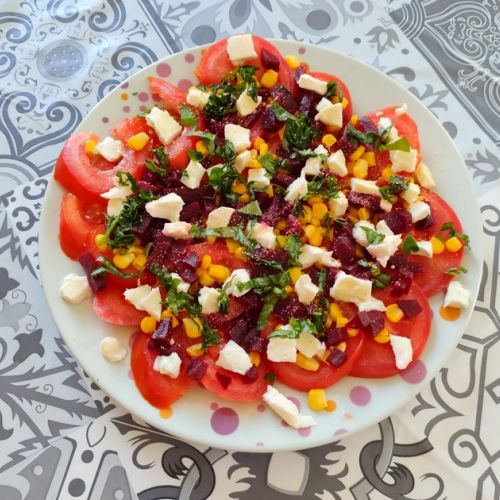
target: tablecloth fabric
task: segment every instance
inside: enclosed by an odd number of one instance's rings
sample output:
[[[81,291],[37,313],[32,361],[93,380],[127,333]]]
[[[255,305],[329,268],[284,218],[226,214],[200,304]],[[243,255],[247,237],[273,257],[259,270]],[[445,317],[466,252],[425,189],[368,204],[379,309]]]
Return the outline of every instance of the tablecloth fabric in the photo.
[[[500,326],[498,285],[500,236],[500,7],[496,1],[413,0],[409,1],[339,0],[254,0],[162,2],[155,0],[74,0],[24,1],[0,0],[0,450],[0,500],[37,499],[231,499],[384,499],[500,498],[500,436],[498,424],[500,413]],[[48,310],[38,278],[37,231],[43,195],[60,145],[98,100],[135,71],[171,53],[238,32],[247,32],[327,46],[351,55],[378,68],[405,86],[437,116],[462,152],[481,204],[485,255],[480,295],[470,324],[452,358],[428,387],[397,413],[365,431],[332,444],[304,451],[269,454],[232,453],[185,443],[160,432],[126,413],[86,377],[66,350]]]

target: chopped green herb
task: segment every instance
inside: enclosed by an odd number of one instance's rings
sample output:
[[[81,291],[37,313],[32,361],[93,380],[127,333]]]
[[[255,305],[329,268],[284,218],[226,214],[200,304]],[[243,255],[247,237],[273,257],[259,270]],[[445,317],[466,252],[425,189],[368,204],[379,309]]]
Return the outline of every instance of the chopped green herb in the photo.
[[[197,130],[193,130],[188,133],[189,136],[193,136],[200,137],[203,141],[210,155],[213,155],[215,151],[215,141],[216,135],[212,133]]]
[[[235,110],[237,98],[235,94],[235,88],[228,84],[220,84],[211,94],[204,108],[204,114],[209,117],[216,118],[220,118],[227,114],[234,112]]]
[[[266,154],[259,156],[257,159],[270,177],[273,177],[279,167],[284,167],[287,161],[278,157],[274,159],[272,153],[266,153]]]
[[[196,161],[198,162],[203,159],[203,155],[199,152],[194,150],[190,150],[189,152],[188,150],[188,156],[191,161]]]
[[[179,107],[180,114],[180,118],[179,122],[182,126],[196,128],[198,125],[198,121],[196,113],[190,108],[184,104],[180,104]]]
[[[453,266],[443,271],[444,273],[445,274],[449,276],[456,276],[460,274],[467,273],[468,271],[465,267],[461,266]]]
[[[147,168],[156,174],[162,176],[162,177],[167,175],[169,170],[170,163],[168,154],[163,147],[160,147],[155,149],[151,149],[150,152],[154,155],[156,162],[149,160],[145,160],[145,167]]]
[[[291,267],[300,267],[299,257],[301,251],[302,243],[301,239],[299,235],[290,235],[286,237],[286,241],[284,246],[284,250],[289,254],[289,258],[288,265]]]
[[[399,150],[405,152],[410,152],[410,145],[409,141],[406,137],[402,137],[397,140],[386,144],[382,144],[379,146],[379,150],[382,151],[386,151]]]
[[[271,383],[275,382],[276,378],[276,373],[272,372],[271,372],[264,374],[264,380],[268,381],[267,382]]]
[[[284,296],[285,294],[278,289],[276,292],[276,289],[264,297],[264,303],[259,315],[256,326],[257,330],[261,331],[266,327],[268,319],[274,308],[278,300]]]
[[[109,260],[105,256],[100,256],[95,260],[101,264],[101,266],[94,270],[91,274],[94,276],[105,273],[109,273],[124,279],[134,278],[138,277],[141,273],[140,271],[135,273],[125,273],[119,269]]]
[[[329,98],[337,96],[340,102],[343,100],[343,90],[341,85],[337,82],[333,81],[329,81],[327,84],[327,91],[324,97]]]
[[[407,235],[403,243],[402,249],[405,254],[408,254],[412,252],[418,252],[419,248],[417,243],[415,239],[414,239],[411,234]]]
[[[272,332],[269,336],[269,338],[277,337],[295,339],[299,338],[302,333],[310,333],[314,335],[318,335],[318,331],[316,327],[313,322],[308,319],[303,319],[291,318],[288,325]]]
[[[464,233],[458,233],[452,221],[449,222],[445,222],[442,226],[440,230],[440,232],[449,231],[449,236],[452,237],[456,237],[462,241],[464,245],[470,248],[470,240],[468,235]]]
[[[319,175],[321,176],[316,176],[313,180],[308,182],[308,191],[304,199],[317,196],[321,196],[328,199],[336,197],[339,191],[339,187],[337,181],[335,177],[331,175]]]
[[[285,286],[289,283],[290,279],[288,271],[286,271],[281,273],[267,276],[263,276],[251,279],[249,281],[237,284],[237,288],[241,291],[252,290],[259,294],[274,292],[281,295]]]
[[[281,121],[286,121],[290,119],[295,119],[295,116],[286,110],[281,106],[275,102],[272,102],[272,107],[278,120]]]
[[[247,237],[240,226],[231,226],[219,228],[202,228],[194,224],[190,229],[189,233],[192,237],[196,238],[219,237],[229,239],[233,239],[246,248],[251,250],[254,249],[257,243]]]
[[[400,193],[408,189],[409,185],[408,181],[404,177],[396,176],[391,176],[389,179],[389,184],[380,188],[380,193],[383,199],[392,203],[394,202],[394,197]]]
[[[255,200],[238,209],[238,213],[239,212],[246,215],[255,216],[261,216],[262,214],[258,201]]]
[[[382,289],[387,287],[391,281],[391,277],[388,273],[383,273],[377,265],[372,262],[367,261],[363,259],[358,260],[358,264],[363,267],[370,269],[373,278],[372,283],[374,287]]]
[[[359,143],[372,145],[375,148],[381,151],[392,150],[399,150],[407,152],[411,151],[408,139],[404,137],[397,140],[398,141],[390,142],[389,134],[390,127],[380,133],[372,132],[362,132],[357,129],[350,123],[347,125],[346,132],[348,137],[355,140]]]
[[[300,115],[293,119],[288,119],[286,122],[283,139],[283,147],[288,150],[295,149],[294,150],[307,148],[313,140],[318,136],[319,132],[311,123],[308,117],[304,115]]]
[[[218,331],[212,328],[205,320],[202,324],[201,332],[202,336],[202,350],[205,351],[210,347],[221,343],[221,339],[218,334]]]
[[[369,245],[375,245],[379,244],[383,242],[385,238],[385,235],[381,233],[378,233],[372,229],[363,225],[360,225],[361,229],[366,233],[367,239]]]
[[[249,66],[241,66],[236,68],[222,78],[226,81],[233,82],[234,88],[241,92],[245,91],[255,101],[257,101],[258,95],[258,85],[255,77],[256,67],[248,65]]]

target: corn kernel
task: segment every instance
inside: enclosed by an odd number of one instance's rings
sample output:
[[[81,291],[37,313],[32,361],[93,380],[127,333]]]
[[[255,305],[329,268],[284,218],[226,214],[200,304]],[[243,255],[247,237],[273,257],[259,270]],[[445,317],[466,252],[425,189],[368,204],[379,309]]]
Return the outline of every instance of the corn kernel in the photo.
[[[277,222],[276,228],[282,230],[286,229],[287,225],[287,222],[283,219]]]
[[[208,150],[205,145],[205,143],[201,140],[196,142],[195,147],[196,151],[200,153],[204,156],[208,155]]]
[[[369,220],[371,216],[371,213],[369,209],[364,207],[360,207],[358,211],[358,216],[360,220]]]
[[[130,247],[129,247],[128,251],[133,253],[133,254],[137,256],[138,255],[144,254],[144,248],[136,244],[135,244]]]
[[[286,55],[285,58],[285,60],[288,66],[292,69],[297,69],[300,65],[300,61],[296,56],[292,55]]]
[[[136,256],[135,257],[132,263],[133,267],[138,270],[142,270],[145,268],[147,261],[147,256],[144,254],[140,254]]]
[[[161,319],[164,320],[168,318],[170,318],[172,322],[172,325],[174,328],[178,326],[179,324],[179,322],[177,318],[169,309],[165,309],[161,314]]]
[[[202,348],[202,344],[200,343],[196,343],[186,348],[186,351],[189,356],[193,357],[197,357],[201,356],[204,352]]]
[[[349,104],[349,100],[344,97],[343,96],[342,103],[342,108],[345,109],[346,109]]]
[[[353,176],[360,179],[366,179],[366,178],[368,174],[368,164],[366,160],[360,159],[356,162],[356,163],[353,168]]]
[[[365,147],[361,145],[362,146],[358,146],[356,150],[354,152],[349,155],[349,160],[352,161],[356,161],[361,158],[365,151]]]
[[[248,167],[254,169],[262,168],[262,164],[257,160],[256,159],[252,159],[248,164]]]
[[[463,243],[462,242],[458,237],[454,236],[445,241],[445,245],[446,249],[450,252],[457,252],[463,247]]]
[[[286,285],[285,288],[284,288],[287,293],[290,294],[294,291],[294,288],[290,285]]]
[[[237,194],[244,194],[247,192],[247,188],[245,184],[241,183],[234,183],[231,188],[232,192],[233,192]]]
[[[182,320],[184,328],[186,335],[190,338],[199,338],[201,335],[201,331],[199,325],[196,321],[191,318],[183,318]]]
[[[386,309],[385,314],[388,320],[394,323],[396,323],[403,319],[404,315],[403,311],[400,309],[397,303],[393,303],[393,304],[388,305]]]
[[[313,217],[312,216],[310,223],[311,225],[316,226],[316,227],[321,226],[321,220],[317,218]]]
[[[321,220],[328,212],[328,208],[326,204],[322,203],[317,203],[312,206],[312,217],[315,217]]]
[[[144,148],[148,143],[150,138],[149,137],[145,132],[139,132],[139,133],[132,136],[128,139],[127,143],[129,147],[136,151],[140,151],[144,149]]]
[[[331,317],[329,317],[326,319],[325,326],[326,328],[330,328],[333,324],[333,321]]]
[[[135,255],[132,253],[127,253],[122,255],[120,254],[114,255],[113,260],[113,264],[119,269],[123,270],[127,268],[127,267],[131,265],[135,258]]]
[[[335,303],[333,301],[329,306],[329,317],[330,317],[335,320],[340,317],[342,317],[342,311],[338,305],[338,304]]]
[[[316,226],[310,224],[305,227],[305,234],[308,239],[311,239],[314,235],[316,232]]]
[[[105,235],[103,234],[97,234],[94,240],[99,252],[104,252],[106,251],[108,247],[106,241],[105,243]],[[103,243],[100,242],[104,241]]]
[[[348,328],[347,331],[348,336],[351,338],[357,336],[359,334],[359,330],[354,328]]]
[[[262,155],[266,155],[269,151],[269,146],[266,142],[259,147],[259,155],[264,156]]]
[[[300,221],[304,223],[307,223],[311,221],[311,217],[312,211],[310,207],[306,205],[305,205],[301,208],[303,208],[303,213],[299,218]]]
[[[293,267],[288,270],[290,277],[290,278],[294,284],[299,278],[302,274],[301,269],[298,267]]]
[[[221,282],[225,281],[229,277],[231,273],[229,269],[225,266],[221,265],[213,264],[208,268],[208,275],[216,280]]]
[[[317,203],[322,203],[323,201],[322,197],[318,196],[314,196],[310,198],[309,197],[308,204],[312,206]]]
[[[367,151],[369,152],[364,152],[361,157],[363,159],[367,161],[369,167],[375,166],[376,164],[376,160],[375,153],[372,151]]]
[[[309,237],[309,243],[312,245],[317,247],[321,246],[323,239],[323,235],[319,230],[323,228],[316,227],[316,231],[310,239]]]
[[[308,371],[316,371],[318,370],[320,365],[318,361],[316,359],[312,358],[308,358],[301,353],[299,353],[301,352],[297,353],[296,364],[300,367]]]
[[[257,367],[260,365],[261,361],[261,357],[259,353],[255,351],[251,351],[249,354],[250,359],[253,365]]]
[[[258,151],[256,149],[252,149],[250,150],[251,156],[252,159],[256,159],[258,155]]]
[[[339,327],[343,327],[349,322],[348,318],[342,316],[336,318],[336,326]]]
[[[376,342],[381,344],[386,343],[390,341],[390,334],[386,327],[384,329],[379,332],[375,337],[373,337]]]
[[[328,404],[325,392],[323,389],[310,389],[308,393],[308,405],[312,410],[317,411],[327,408]]]
[[[345,341],[341,342],[336,346],[336,349],[341,350],[339,351],[345,352],[347,345]]]
[[[332,134],[325,134],[322,138],[322,142],[325,147],[329,148],[335,144],[336,140],[335,136]]]
[[[351,124],[355,126],[357,124],[358,120],[358,116],[354,114],[353,114],[350,120]]]
[[[248,203],[250,201],[250,197],[248,193],[245,193],[239,196],[239,201],[243,203]]]
[[[204,272],[199,275],[199,281],[202,286],[212,286],[215,282],[214,278],[213,278],[207,274],[209,273]]]
[[[386,181],[389,182],[390,177],[394,175],[391,167],[389,166],[383,169],[381,173],[382,178]]]
[[[141,320],[140,325],[141,330],[143,333],[150,334],[154,332],[156,328],[156,322],[154,318],[150,316],[146,316]]]
[[[96,145],[95,141],[91,140],[87,140],[85,143],[85,152],[88,156],[92,156],[96,154],[97,153],[96,149]]]
[[[438,255],[444,252],[445,246],[443,242],[438,238],[437,237],[433,237],[432,236],[431,241],[433,252],[434,255]]]
[[[246,256],[244,252],[244,249],[241,245],[234,253],[235,257],[241,260],[245,261],[247,260]]]
[[[330,412],[336,411],[337,405],[334,400],[327,400],[327,406],[325,409],[325,411]]]
[[[217,238],[218,237],[212,236],[208,237],[207,238],[207,243],[215,243],[215,242]]]
[[[202,256],[200,267],[205,270],[209,268],[212,263],[212,259],[210,255],[206,254]]]
[[[261,145],[266,143],[265,140],[260,137],[257,137],[254,142],[253,145],[254,148],[259,149]]]
[[[225,240],[226,246],[227,248],[230,253],[234,254],[236,250],[240,247],[240,244],[235,241],[236,240],[231,239],[227,239]]]
[[[277,83],[278,79],[278,73],[272,69],[268,69],[262,76],[260,82],[263,87],[270,88],[274,87]]]
[[[285,247],[285,246],[287,242],[287,237],[283,235],[279,234],[278,234],[276,239],[278,243],[281,247]],[[277,231],[279,231],[278,228]]]

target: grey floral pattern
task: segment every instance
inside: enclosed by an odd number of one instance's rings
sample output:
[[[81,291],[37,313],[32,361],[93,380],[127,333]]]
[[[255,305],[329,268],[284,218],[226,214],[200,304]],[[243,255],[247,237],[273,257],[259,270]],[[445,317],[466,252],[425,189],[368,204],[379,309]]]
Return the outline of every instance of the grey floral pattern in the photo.
[[[498,125],[500,119],[498,6],[493,2],[439,0],[217,0],[164,2],[160,0],[102,0],[87,3],[74,0],[23,1],[5,0],[0,13],[0,387],[0,440],[3,452],[0,458],[0,499],[115,498],[149,500],[163,499],[292,498],[383,499],[500,498],[497,462],[500,452],[500,439],[494,428],[500,402],[500,380],[497,373],[500,320],[498,287],[500,235],[500,161]],[[243,31],[326,46],[348,53],[382,70],[411,91],[437,116],[460,148],[480,196],[483,217],[485,257],[481,291],[472,323],[447,366],[412,402],[391,417],[359,434],[315,449],[271,454],[234,453],[183,442],[159,431],[123,412],[83,373],[66,350],[48,311],[38,280],[38,224],[43,196],[59,147],[93,105],[135,71],[171,53]]]

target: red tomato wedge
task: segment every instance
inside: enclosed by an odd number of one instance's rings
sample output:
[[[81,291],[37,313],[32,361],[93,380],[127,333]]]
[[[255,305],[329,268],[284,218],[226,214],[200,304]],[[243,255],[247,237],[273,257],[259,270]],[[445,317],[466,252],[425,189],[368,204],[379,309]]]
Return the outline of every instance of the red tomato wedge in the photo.
[[[134,117],[127,118],[123,120],[117,125],[112,129],[112,134],[115,138],[120,140],[126,144],[129,138],[139,133],[144,132],[151,136],[152,130],[147,124],[146,120],[137,116],[132,116]],[[143,149],[147,150],[147,146]]]
[[[443,253],[435,255],[430,259],[423,256],[417,256],[413,255],[409,257],[410,261],[417,263],[423,267],[423,271],[416,274],[414,280],[422,289],[427,296],[431,296],[445,289],[454,276],[445,275],[445,271],[451,267],[455,267],[460,265],[463,258],[464,250],[463,248],[456,252],[450,252],[445,249]],[[451,221],[458,233],[462,232],[462,226],[455,212],[438,194],[422,188],[421,193],[424,199],[431,207],[431,211],[434,217],[434,224],[429,229],[420,231],[415,228],[412,232],[417,240],[429,240],[433,236],[438,235],[443,224]],[[449,233],[445,231],[441,234],[445,236]]]
[[[345,376],[350,374],[352,368],[356,363],[363,350],[363,345],[365,341],[364,335],[359,334],[347,340],[346,354],[347,358],[343,365],[338,368],[327,362],[320,362],[320,368],[316,371],[309,371],[304,369],[293,363],[283,362],[268,362],[276,374],[278,380],[291,387],[300,391],[307,391],[314,388],[325,388],[329,387],[337,382]]]
[[[94,134],[83,132],[78,132],[71,135],[66,141],[55,165],[54,177],[65,189],[74,194],[83,201],[87,203],[102,202],[100,194],[109,190],[113,185],[113,179],[118,171],[129,172],[136,177],[143,171],[144,155],[127,149],[122,159],[116,164],[108,162],[98,155],[91,159],[85,151],[85,144],[88,139],[99,143],[99,137]]]
[[[176,170],[185,168],[189,162],[188,152],[194,149],[198,138],[194,136],[188,136],[189,129],[185,129],[182,134],[165,147],[165,151],[168,153],[170,161],[170,168]]]
[[[310,72],[309,74],[313,77],[317,78],[323,81],[333,81],[340,85],[343,93],[343,97],[348,100],[348,104],[343,112],[343,122],[344,124],[348,123],[352,116],[352,101],[350,93],[347,86],[345,84],[341,79],[334,75],[322,72]]]
[[[160,97],[162,101],[163,107],[173,114],[178,115],[179,113],[179,104],[187,105],[185,92],[176,86],[161,78],[151,76],[148,77],[151,93]]]
[[[426,344],[429,336],[431,323],[431,310],[426,296],[420,287],[414,283],[408,294],[404,296],[404,300],[415,300],[420,304],[422,311],[412,319],[405,318],[397,323],[386,322],[386,328],[393,334],[410,338],[413,350],[413,360],[418,359]],[[382,378],[391,376],[400,373],[395,363],[395,357],[390,343],[381,344],[376,342],[371,335],[363,333],[365,341],[360,354],[351,370],[350,375],[355,377]],[[395,301],[394,297],[391,297],[387,291],[376,291],[373,295],[387,305]]]
[[[232,271],[236,269],[247,268],[248,264],[229,252],[224,241],[218,241],[211,243],[206,242],[195,244],[190,247],[190,251],[194,252],[201,258],[205,255],[210,255],[213,263],[223,265],[227,267]]]
[[[87,207],[76,197],[72,194],[68,193],[63,196],[61,204],[60,214],[59,237],[61,248],[68,257],[75,260],[83,253],[87,251],[87,242],[90,234],[94,232],[97,222],[103,220],[103,207],[94,205]]]
[[[202,57],[198,66],[195,70],[195,74],[203,85],[217,84],[221,81],[222,77],[234,69],[235,67],[229,58],[227,51],[227,39],[223,39],[207,48],[203,53]],[[279,64],[278,79],[280,84],[287,88],[294,94],[296,87],[293,73],[277,48],[271,43],[256,35],[252,35],[255,51],[259,57],[245,61],[245,65],[252,65],[259,68],[256,74],[258,79],[263,74],[264,70],[261,60],[261,53],[263,49],[269,52],[279,60]]]
[[[181,364],[181,371],[178,377],[174,379],[166,375],[163,375],[153,369],[154,361],[158,355],[147,347],[150,336],[141,332],[136,332],[133,342],[131,356],[131,368],[135,383],[140,393],[149,403],[158,408],[162,409],[167,408],[184,395],[195,383],[191,378],[186,375],[186,363]]]
[[[93,308],[96,315],[101,319],[111,324],[123,326],[135,326],[139,325],[143,317],[147,316],[146,312],[137,310],[133,305],[126,301],[123,295],[125,287],[113,285],[112,283],[107,283],[106,287],[95,294],[93,302]]]
[[[204,387],[220,397],[224,399],[238,401],[253,401],[261,398],[267,387],[267,383],[264,377],[266,370],[262,364],[257,368],[258,372],[258,378],[253,382],[248,384],[243,381],[240,375],[216,366],[214,361],[210,356],[206,356],[204,360],[208,365],[207,371],[200,382]],[[218,378],[217,373],[230,377],[231,381],[227,387],[224,387]]]

